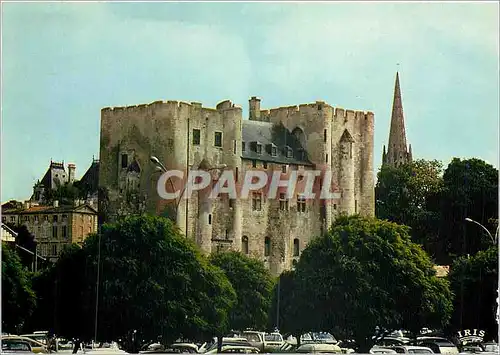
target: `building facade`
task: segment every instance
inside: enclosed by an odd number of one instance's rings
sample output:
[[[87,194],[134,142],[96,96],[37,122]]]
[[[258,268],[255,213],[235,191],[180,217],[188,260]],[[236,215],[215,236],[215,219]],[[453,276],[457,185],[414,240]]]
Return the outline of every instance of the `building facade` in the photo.
[[[81,204],[77,203],[73,206],[60,206],[56,200],[52,206],[46,206],[32,205],[28,202],[14,208],[7,204],[2,206],[2,223],[18,226],[25,225],[29,231],[34,237],[37,244],[37,253],[42,256],[52,261],[56,261],[64,246],[74,243],[81,245],[88,235],[97,231],[97,212],[95,208],[88,204]]]
[[[412,152],[411,143],[408,147],[407,141],[404,117],[401,92],[399,78],[399,73],[397,73],[396,77],[393,102],[389,139],[387,148],[387,152],[384,144],[383,151],[382,164],[395,167],[412,161]]]
[[[132,214],[148,213],[162,215],[174,208],[178,226],[187,237],[193,239],[205,253],[222,249],[238,250],[262,260],[274,274],[291,268],[308,242],[328,228],[339,213],[374,215],[374,185],[373,160],[374,113],[335,108],[321,101],[313,103],[262,110],[260,98],[252,97],[249,101],[249,120],[244,120],[242,108],[227,100],[220,103],[214,108],[207,108],[196,102],[160,101],[136,106],[105,108],[101,110],[101,124],[99,186],[105,192],[107,211],[110,220]],[[224,165],[234,172],[237,180],[242,178],[247,170],[282,171],[283,178],[292,172],[326,168],[331,171],[335,187],[340,196],[337,200],[326,201],[305,199],[298,194],[289,199],[280,191],[278,199],[267,199],[264,191],[257,191],[246,199],[238,198],[231,199],[225,194],[213,202],[199,194],[194,194],[188,199],[179,199],[177,209],[174,202],[162,200],[157,193],[157,184],[161,174],[151,162],[153,155],[169,170],[175,169],[187,172],[191,169],[208,169]],[[217,179],[217,170],[212,175]]]

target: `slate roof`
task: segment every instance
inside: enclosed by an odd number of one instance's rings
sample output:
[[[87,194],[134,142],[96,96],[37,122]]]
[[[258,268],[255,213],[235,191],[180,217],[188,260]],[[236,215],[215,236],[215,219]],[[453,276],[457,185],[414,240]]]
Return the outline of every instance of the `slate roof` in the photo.
[[[245,144],[245,151],[242,152],[242,159],[256,160],[282,164],[292,164],[309,166],[314,164],[308,158],[307,151],[301,145],[296,137],[282,125],[278,125],[268,122],[261,121],[243,120],[242,125],[242,139]],[[262,146],[262,154],[258,154],[251,142],[259,142]],[[277,149],[277,156],[271,155],[271,144],[275,145]],[[293,152],[293,157],[288,158],[286,154],[287,150],[287,146],[291,148]],[[300,155],[303,150],[303,156]]]
[[[98,213],[92,206],[85,204],[86,205],[73,206],[69,205],[56,207],[50,206],[32,206],[29,208],[10,209],[2,210],[2,214],[26,214],[47,213],[53,213],[76,212],[84,212],[82,211],[78,211],[84,207],[89,209],[95,213]]]
[[[84,185],[88,187],[91,192],[94,193],[98,191],[99,171],[99,167],[100,165],[98,160],[93,160],[92,164],[80,180],[79,183],[80,185]]]
[[[50,165],[45,174],[40,182],[46,189],[52,189],[58,186],[63,185],[66,180],[67,180],[66,171],[64,167],[64,163],[59,163],[51,161]]]

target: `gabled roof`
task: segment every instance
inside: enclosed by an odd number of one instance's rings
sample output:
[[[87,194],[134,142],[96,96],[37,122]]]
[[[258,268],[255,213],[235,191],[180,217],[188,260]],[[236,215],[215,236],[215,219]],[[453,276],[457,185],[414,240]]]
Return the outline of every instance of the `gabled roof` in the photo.
[[[242,139],[246,145],[246,149],[242,153],[242,159],[258,160],[283,164],[312,165],[311,161],[307,157],[307,151],[301,145],[297,138],[281,124],[277,125],[269,122],[260,121],[244,120],[242,123]],[[262,149],[262,154],[258,154],[250,149],[250,142],[259,142],[264,147],[269,144],[273,144],[277,146],[278,150],[277,156],[272,156],[266,149]],[[286,157],[286,150],[287,145],[293,150],[294,155],[291,159]],[[301,160],[297,153],[302,150],[305,152],[305,159]]]
[[[80,180],[79,179],[79,184],[87,186],[91,192],[97,192],[98,190],[99,172],[99,167],[100,165],[98,160],[93,160],[92,164]]]

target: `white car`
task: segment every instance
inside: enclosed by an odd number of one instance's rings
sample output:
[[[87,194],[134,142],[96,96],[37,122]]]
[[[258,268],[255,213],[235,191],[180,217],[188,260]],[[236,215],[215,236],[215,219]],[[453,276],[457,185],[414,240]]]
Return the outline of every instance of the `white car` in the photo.
[[[220,353],[248,353],[246,354],[253,353],[259,353],[259,349],[249,346],[228,345],[223,345]],[[218,353],[216,348],[204,353],[207,354],[214,354]]]
[[[383,347],[377,346],[372,347],[372,348],[369,353],[372,354],[393,354],[397,353],[394,349]]]
[[[409,346],[406,345],[402,346],[396,346],[390,347],[398,353],[417,354],[433,354],[434,352],[430,348],[422,346]]]

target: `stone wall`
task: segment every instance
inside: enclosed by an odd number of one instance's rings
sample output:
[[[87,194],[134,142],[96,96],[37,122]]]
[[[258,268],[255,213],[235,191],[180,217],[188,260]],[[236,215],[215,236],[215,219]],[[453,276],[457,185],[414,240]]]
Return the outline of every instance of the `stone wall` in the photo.
[[[280,199],[270,200],[262,196],[260,212],[252,208],[252,198],[232,200],[226,195],[210,202],[203,194],[193,193],[189,199],[179,199],[177,222],[183,232],[200,246],[205,253],[223,249],[248,250],[248,254],[264,261],[274,274],[290,268],[298,257],[293,255],[294,240],[298,239],[300,252],[311,239],[322,233],[341,212],[374,215],[373,146],[374,122],[373,113],[334,108],[323,102],[264,110],[260,110],[260,101],[254,97],[250,102],[253,120],[281,123],[300,140],[306,148],[308,159],[315,165],[306,167],[290,165],[289,169],[331,168],[335,187],[343,195],[341,199],[328,202],[308,200],[305,212],[297,212],[297,195],[289,199],[287,208],[280,208]],[[188,167],[196,170],[202,163],[205,169],[224,165],[237,174],[240,184],[246,171],[263,168],[263,163],[258,160],[256,169],[250,160],[242,159],[242,109],[226,99],[214,108],[205,108],[197,102],[160,101],[145,105],[102,109],[101,114],[100,185],[107,189],[110,201],[111,220],[121,215],[145,213],[163,214],[169,203],[160,199],[155,188],[161,174],[149,160],[154,155],[169,169],[177,169],[187,172]],[[138,186],[132,199],[120,185],[132,161],[137,161],[141,172],[133,176]],[[283,166],[268,162],[266,171],[280,170]],[[221,171],[214,170],[212,175],[215,183]],[[266,255],[266,238],[270,240],[269,255]],[[216,134],[220,134],[221,147],[216,144]],[[122,157],[126,154],[128,163],[122,165]],[[175,186],[182,186],[182,181],[176,181]],[[170,201],[170,209],[176,202]]]

